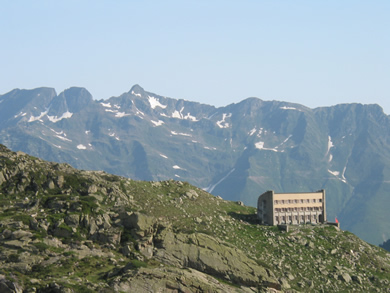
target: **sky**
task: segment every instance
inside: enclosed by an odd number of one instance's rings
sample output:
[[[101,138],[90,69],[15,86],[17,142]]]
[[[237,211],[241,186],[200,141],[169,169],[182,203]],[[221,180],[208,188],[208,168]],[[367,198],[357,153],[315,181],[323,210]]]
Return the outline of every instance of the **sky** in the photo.
[[[249,97],[298,103],[311,108],[346,103],[380,104],[386,114],[390,114],[390,1],[331,0],[325,1],[232,0],[143,1],[139,0],[93,1],[55,0],[0,0],[0,95],[17,88],[30,89],[44,86],[55,88],[58,93],[72,86],[84,87],[97,99],[105,99],[127,92],[136,84],[153,93],[177,99],[184,99],[213,105],[217,107],[239,102]]]

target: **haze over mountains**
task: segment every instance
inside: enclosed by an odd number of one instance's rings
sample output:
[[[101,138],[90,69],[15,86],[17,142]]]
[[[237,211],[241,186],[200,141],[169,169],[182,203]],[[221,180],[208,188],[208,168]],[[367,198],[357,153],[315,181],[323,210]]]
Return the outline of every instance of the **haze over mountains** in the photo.
[[[19,150],[46,160],[68,163],[75,167],[90,170],[101,170],[135,179],[154,181],[173,178],[193,184],[227,200],[242,201],[247,205],[255,206],[258,196],[266,190],[281,192],[310,191],[326,189],[328,219],[338,218],[343,229],[349,230],[368,242],[379,244],[390,238],[390,224],[387,217],[390,206],[390,120],[379,105],[347,104],[311,109],[302,105],[276,101],[265,101],[255,98],[248,98],[239,103],[217,108],[212,106],[189,101],[172,99],[148,92],[136,84],[130,91],[119,96],[96,102],[85,88],[71,88],[57,95],[53,88],[39,88],[31,90],[15,90],[0,96],[0,142],[15,151]]]

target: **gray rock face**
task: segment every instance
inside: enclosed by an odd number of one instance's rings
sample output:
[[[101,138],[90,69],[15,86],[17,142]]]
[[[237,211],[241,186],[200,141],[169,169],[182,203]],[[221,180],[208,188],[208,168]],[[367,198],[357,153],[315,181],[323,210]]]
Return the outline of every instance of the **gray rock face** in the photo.
[[[260,283],[269,284],[278,284],[278,282],[274,277],[270,276],[266,270],[255,262],[247,257],[243,252],[218,241],[214,238],[204,234],[193,234],[189,235],[181,234],[176,234],[168,230],[158,235],[156,241],[158,250],[154,256],[160,260],[175,266],[189,267],[197,270],[215,275],[228,280],[233,280],[248,286],[255,286]]]
[[[146,214],[137,213],[133,213],[129,214],[127,213],[123,215],[122,216],[123,226],[129,229],[135,229],[137,234],[141,237],[142,237],[149,233],[152,233],[153,229],[153,225],[155,224],[155,220],[153,217],[145,215]]]
[[[4,275],[0,275],[0,292],[3,293],[23,293],[23,291],[21,287],[18,284],[7,279],[6,278]]]
[[[230,286],[208,275],[196,270],[189,268],[184,269],[172,267],[161,267],[153,269],[147,268],[142,268],[135,273],[127,272],[129,273],[124,272],[122,276],[112,283],[111,286],[115,292],[145,292],[149,293],[162,292],[182,292],[186,293],[205,292],[221,292],[244,293],[257,292],[247,288]]]

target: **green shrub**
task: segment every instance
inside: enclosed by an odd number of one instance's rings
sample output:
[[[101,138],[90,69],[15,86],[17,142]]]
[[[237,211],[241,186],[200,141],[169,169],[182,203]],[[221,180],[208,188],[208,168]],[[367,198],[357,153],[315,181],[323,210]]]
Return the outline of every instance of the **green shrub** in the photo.
[[[44,251],[49,248],[49,245],[46,244],[42,242],[38,242],[36,243],[32,243],[38,250],[42,252],[43,251]]]

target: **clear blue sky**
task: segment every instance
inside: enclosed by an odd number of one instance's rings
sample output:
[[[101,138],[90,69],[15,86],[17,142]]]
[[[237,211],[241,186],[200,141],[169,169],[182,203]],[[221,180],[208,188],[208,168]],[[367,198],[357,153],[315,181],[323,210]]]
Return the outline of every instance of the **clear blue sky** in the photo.
[[[299,103],[309,107],[328,106],[340,103],[377,103],[384,108],[385,113],[390,114],[390,1],[348,1],[252,0],[140,1],[94,1],[50,0],[46,1],[0,0],[0,95],[16,88],[54,87],[58,93],[72,86],[86,87],[96,99],[104,99],[127,92],[133,84],[139,84],[148,91],[174,98],[182,98],[218,106],[224,106],[252,96],[267,100],[280,100]]]

